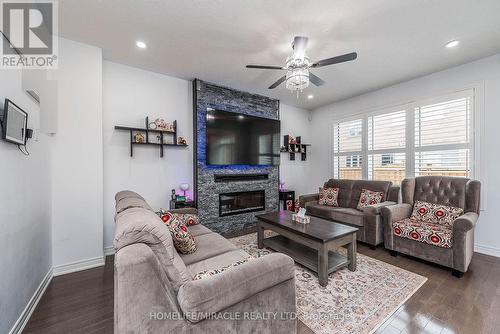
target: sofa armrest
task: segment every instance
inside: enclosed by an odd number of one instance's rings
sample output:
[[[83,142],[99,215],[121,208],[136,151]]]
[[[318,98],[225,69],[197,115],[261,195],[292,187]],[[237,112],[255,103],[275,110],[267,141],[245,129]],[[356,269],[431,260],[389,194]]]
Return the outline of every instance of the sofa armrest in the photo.
[[[479,217],[477,213],[473,212],[467,212],[455,220],[453,224],[453,230],[454,234],[457,233],[464,233],[468,231],[473,229],[477,223],[478,217]]]
[[[361,209],[365,214],[377,215],[381,213],[381,209],[384,207],[394,205],[398,203],[391,201],[386,201],[376,204],[367,206]]]
[[[390,223],[404,219],[410,217],[412,212],[412,205],[405,203],[400,204],[381,207],[381,213],[383,217],[384,221],[385,224]]]
[[[279,253],[274,253],[250,261],[246,263],[208,278],[190,281],[181,286],[177,296],[179,304],[187,319],[191,322],[195,323],[204,319],[208,314],[221,311],[260,292],[273,287],[283,282],[294,279],[295,275],[294,261],[289,256]],[[294,294],[295,290],[289,292]]]
[[[301,208],[304,208],[306,203],[309,202],[314,202],[319,200],[319,193],[315,193],[317,194],[311,194],[303,195],[299,196],[299,204]]]

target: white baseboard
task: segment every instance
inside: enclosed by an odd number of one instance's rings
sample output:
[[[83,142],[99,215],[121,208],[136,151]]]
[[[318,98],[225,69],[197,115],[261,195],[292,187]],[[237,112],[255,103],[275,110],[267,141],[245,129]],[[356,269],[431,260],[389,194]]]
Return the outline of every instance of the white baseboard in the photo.
[[[475,243],[474,251],[478,253],[484,254],[497,257],[500,257],[500,249],[498,248],[487,246],[476,244]]]
[[[53,277],[53,269],[51,268],[47,273],[41,282],[33,295],[24,309],[16,322],[8,334],[21,334],[37,305],[51,281]]]
[[[105,262],[105,256],[98,257],[79,261],[62,265],[54,266],[53,269],[53,276],[57,276],[67,274],[97,267],[104,266]]]
[[[106,246],[108,247],[104,247],[104,254],[105,256],[114,255],[115,253],[115,251],[114,246]]]

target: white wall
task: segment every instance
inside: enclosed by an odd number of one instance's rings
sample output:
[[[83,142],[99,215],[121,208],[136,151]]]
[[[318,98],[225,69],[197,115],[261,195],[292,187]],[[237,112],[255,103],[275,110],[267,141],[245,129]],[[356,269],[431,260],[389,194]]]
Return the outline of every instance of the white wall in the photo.
[[[179,184],[186,182],[193,186],[193,142],[192,93],[191,82],[106,61],[103,65],[103,119],[104,171],[104,245],[106,250],[111,250],[114,233],[114,195],[121,190],[128,189],[136,191],[142,195],[153,208],[168,207],[171,189],[179,190]],[[187,137],[189,148],[166,148],[164,158],[159,158],[159,147],[134,147],[134,157],[130,158],[129,132],[113,130],[115,125],[136,126],[143,127],[145,115],[153,119],[160,117],[167,121],[178,120],[179,136]],[[303,110],[285,105],[281,105],[282,134],[302,135],[305,141],[309,140],[308,123],[308,112]],[[288,161],[288,156],[282,153],[280,170],[289,188],[301,194],[305,187],[308,162],[296,161]],[[191,190],[187,193],[192,194]]]
[[[54,72],[54,79],[58,80],[59,94],[58,132],[51,140],[52,162],[52,212],[53,234],[53,262],[56,274],[59,267],[82,261],[103,263],[103,153],[102,130],[102,58],[101,49],[64,39],[59,41],[59,69]]]
[[[42,281],[52,267],[50,208],[51,199],[50,182],[50,153],[48,145],[49,138],[41,133],[37,141],[31,139],[28,143],[29,156],[24,156],[18,149],[16,145],[0,141],[0,241],[1,248],[0,265],[0,333],[8,333]],[[0,109],[3,108],[4,99],[8,97],[28,113],[29,128],[39,129],[39,108],[21,88],[21,72],[16,70],[0,70]]]
[[[296,154],[294,161],[290,161],[288,153],[281,153],[280,170],[280,179],[286,182],[285,188],[295,191],[296,198],[304,194],[308,193],[310,186],[309,181],[311,161],[315,151],[315,147],[308,147],[306,162],[301,160],[301,154]],[[311,138],[309,117],[311,112],[284,104],[280,104],[281,132],[282,136],[288,134],[294,136],[301,136],[302,143],[310,143]]]
[[[103,65],[103,103],[104,189],[104,247],[111,247],[114,235],[115,194],[121,190],[128,189],[136,191],[142,195],[153,208],[168,208],[171,189],[178,189],[180,183],[188,183],[193,186],[193,131],[191,82],[106,61]],[[178,120],[178,135],[186,138],[189,148],[175,147],[165,147],[163,159],[159,155],[159,148],[154,146],[134,146],[134,156],[130,157],[130,139],[128,131],[118,131],[114,129],[115,125],[144,127],[146,115],[151,119],[162,118],[168,121]]]
[[[500,186],[500,156],[497,145],[500,141],[500,132],[498,126],[500,122],[500,54],[429,75],[332,104],[318,109],[313,112],[313,119],[311,123],[311,133],[312,143],[315,150],[311,164],[311,192],[331,176],[330,133],[333,119],[344,116],[382,107],[406,103],[421,98],[431,97],[471,87],[478,87],[477,99],[479,108],[476,112],[484,114],[484,129],[480,129],[480,173],[479,177],[482,182],[484,193],[483,201],[485,210],[482,212],[476,232],[476,247],[478,251],[500,256],[500,227],[495,207],[500,201],[500,194],[497,190]],[[318,151],[325,154],[317,154]]]

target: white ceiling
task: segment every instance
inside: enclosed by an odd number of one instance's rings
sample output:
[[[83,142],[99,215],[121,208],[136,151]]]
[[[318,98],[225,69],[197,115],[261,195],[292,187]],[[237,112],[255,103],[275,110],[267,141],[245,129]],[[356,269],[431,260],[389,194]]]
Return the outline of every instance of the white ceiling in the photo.
[[[266,0],[65,0],[59,2],[60,34],[64,37],[103,48],[105,59],[185,79],[197,78],[243,90],[280,99],[284,103],[308,109],[313,109],[326,104],[500,52],[500,0],[316,0],[312,1]],[[358,59],[352,62],[317,69],[312,71],[327,82],[323,87],[311,86],[298,98],[281,86],[273,91],[266,88],[281,76],[281,72],[246,69],[245,64],[284,65],[284,60],[291,51],[291,42],[296,35],[309,36],[308,56],[314,61],[354,51],[358,52]],[[462,43],[455,49],[444,49],[444,43],[457,38]],[[145,51],[135,48],[135,40],[144,40],[149,47]],[[307,94],[314,94],[314,99],[308,101]]]

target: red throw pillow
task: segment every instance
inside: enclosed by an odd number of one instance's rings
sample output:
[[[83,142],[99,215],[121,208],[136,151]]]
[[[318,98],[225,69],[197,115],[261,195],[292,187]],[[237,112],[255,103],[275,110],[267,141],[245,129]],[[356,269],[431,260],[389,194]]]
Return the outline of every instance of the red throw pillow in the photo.
[[[451,225],[459,216],[463,214],[463,209],[456,207],[448,206],[432,203],[420,201],[415,201],[411,218],[424,222],[426,222]]]
[[[156,213],[158,214],[164,223],[170,230],[174,246],[177,251],[182,254],[189,254],[195,252],[197,248],[197,246],[194,238],[188,229],[185,222],[185,218],[186,214],[179,214],[170,212],[163,210],[159,210],[161,211]]]
[[[160,217],[165,223],[171,220],[173,216],[174,215],[183,221],[183,223],[187,226],[191,226],[199,224],[199,219],[198,215],[194,214],[189,214],[173,213],[169,211],[164,209],[159,209],[161,210],[157,213]]]
[[[287,200],[287,210],[290,211],[297,213],[299,212],[300,207],[300,203],[299,199],[295,199],[295,202],[294,202],[291,200]]]
[[[328,188],[322,187],[324,188],[320,188],[319,199],[319,203],[320,205],[324,205],[338,207],[338,198],[339,188]]]
[[[357,207],[357,209],[361,209],[368,206],[377,204],[381,203],[382,199],[384,195],[384,192],[379,192],[373,191],[366,189],[362,189],[362,190],[359,201]]]

